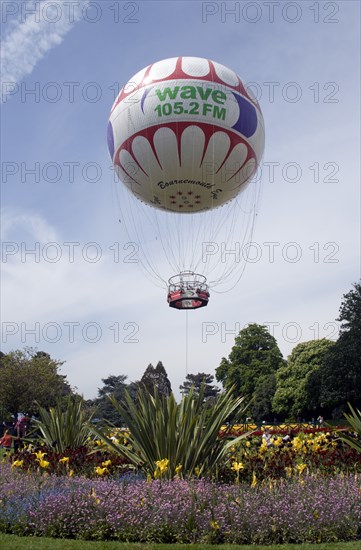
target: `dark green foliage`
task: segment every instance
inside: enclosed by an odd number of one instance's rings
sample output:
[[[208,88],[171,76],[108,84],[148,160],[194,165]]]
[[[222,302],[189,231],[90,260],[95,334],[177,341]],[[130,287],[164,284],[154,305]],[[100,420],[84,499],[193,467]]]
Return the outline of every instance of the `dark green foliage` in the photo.
[[[274,411],[284,417],[290,418],[305,417],[312,416],[316,418],[322,411],[320,398],[321,388],[321,375],[327,353],[334,347],[335,343],[326,339],[321,339],[301,343],[296,346],[288,358],[287,364],[281,367],[276,374],[277,386],[273,401],[273,407]]]
[[[340,337],[327,355],[321,379],[322,386],[321,397],[322,402],[328,414],[337,417],[342,417],[342,413],[347,409],[347,401],[354,407],[361,408],[361,287],[361,283],[356,283],[353,290],[343,296],[338,321],[341,321]]]
[[[46,408],[55,405],[60,398],[73,394],[72,390],[64,375],[59,375],[58,370],[63,363],[53,359],[46,352],[38,352],[30,347],[23,350],[16,350],[2,356],[0,362],[0,410],[10,412],[15,418],[20,411],[29,415],[35,414],[39,411],[38,404]]]
[[[275,374],[271,374],[263,378],[265,379],[258,385],[254,393],[252,406],[252,410],[254,417],[258,419],[265,418],[269,421],[273,419],[274,415],[272,408],[272,402],[270,396],[273,396],[276,390],[276,378]]]
[[[217,397],[220,391],[218,387],[212,384],[214,380],[214,376],[210,374],[202,373],[195,374],[187,374],[186,379],[180,387],[181,393],[186,396],[190,391],[193,386],[194,390],[194,394],[198,395],[203,384],[203,390],[204,400],[207,401],[212,400]]]
[[[87,424],[91,419],[92,415],[84,410],[83,400],[76,397],[68,397],[66,401],[66,407],[64,411],[60,403],[48,410],[40,406],[39,409],[40,420],[33,420],[33,426],[40,432],[36,440],[44,444],[47,448],[52,449],[56,452],[62,453],[67,449],[75,449],[87,445],[90,432]]]
[[[160,396],[169,397],[171,393],[171,384],[168,378],[167,373],[161,361],[159,361],[155,369],[152,364],[149,364],[142,377],[140,382],[148,391],[150,393],[154,396],[154,388],[156,388],[158,393]]]
[[[357,409],[354,411],[353,407],[348,403],[351,414],[344,413],[344,417],[345,416],[349,424],[354,431],[354,435],[341,434],[340,438],[353,448],[357,450],[361,454],[361,411]]]
[[[244,395],[253,399],[250,410],[254,418],[263,418],[269,415],[275,387],[273,376],[285,363],[276,341],[264,326],[256,324],[250,324],[240,332],[236,339],[228,359],[223,358],[220,365],[216,370],[216,377],[226,388],[233,386],[235,395]]]
[[[114,397],[119,402],[124,402],[124,392],[127,387],[126,380],[128,376],[122,375],[110,375],[106,378],[102,379],[103,387],[98,389],[98,398],[94,401],[97,408],[96,416],[104,421],[110,422],[116,426],[120,426],[123,424],[123,420],[119,414],[111,404],[109,397]]]
[[[232,396],[232,388],[222,394],[210,410],[205,406],[202,387],[198,395],[194,395],[193,389],[177,404],[172,393],[168,396],[161,396],[155,387],[153,396],[144,386],[139,389],[137,406],[126,391],[126,407],[119,403],[112,397],[110,398],[113,405],[125,419],[129,432],[126,444],[121,442],[115,443],[109,438],[107,433],[90,424],[88,428],[112,450],[128,459],[130,463],[137,467],[141,467],[149,476],[157,477],[157,461],[166,461],[167,463],[160,475],[170,479],[177,473],[176,467],[181,467],[181,474],[185,476],[214,474],[218,465],[229,448],[248,435],[244,434],[230,441],[218,437],[220,428],[229,415],[244,408],[244,398]]]

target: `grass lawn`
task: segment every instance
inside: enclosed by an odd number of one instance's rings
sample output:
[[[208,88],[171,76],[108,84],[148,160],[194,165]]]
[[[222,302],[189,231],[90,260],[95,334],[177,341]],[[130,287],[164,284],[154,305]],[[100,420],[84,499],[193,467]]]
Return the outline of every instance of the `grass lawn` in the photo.
[[[99,541],[87,541],[63,539],[57,539],[37,537],[20,537],[13,535],[0,534],[0,547],[6,550],[17,550],[21,549],[32,550],[188,550],[231,550],[360,550],[360,541],[331,543],[293,545],[293,544],[263,546],[259,545],[225,545],[196,544],[192,545],[186,544],[154,544],[122,543],[111,541],[107,542]]]

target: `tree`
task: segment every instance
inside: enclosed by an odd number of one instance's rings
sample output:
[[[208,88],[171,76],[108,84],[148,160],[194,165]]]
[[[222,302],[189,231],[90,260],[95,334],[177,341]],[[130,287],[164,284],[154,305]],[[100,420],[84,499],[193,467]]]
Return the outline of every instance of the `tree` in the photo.
[[[160,396],[169,397],[171,393],[171,384],[168,378],[167,373],[161,361],[159,361],[154,369],[153,364],[149,364],[142,377],[140,382],[148,391],[152,395],[154,395],[154,388],[156,388]]]
[[[321,373],[323,368],[326,355],[335,344],[331,341],[326,339],[320,339],[299,343],[292,351],[288,359],[287,364],[283,366],[277,371],[276,378],[276,389],[272,405],[275,412],[280,414],[284,417],[306,417],[311,415],[317,417],[321,412],[321,403],[320,399],[321,387]]]
[[[203,391],[204,401],[212,401],[216,398],[220,391],[218,387],[212,384],[214,380],[214,376],[210,374],[202,373],[198,373],[196,374],[187,374],[186,379],[182,385],[180,385],[180,390],[183,395],[187,395],[190,391],[193,386],[194,390],[194,395],[199,395],[200,389],[202,385],[204,386]]]
[[[272,406],[272,400],[271,396],[274,396],[276,389],[276,378],[275,374],[271,374],[264,377],[263,381],[258,384],[256,389],[253,395],[252,410],[253,417],[257,419],[266,418],[270,419],[274,416],[274,412]]]
[[[255,418],[261,418],[269,415],[273,396],[274,384],[271,377],[285,363],[276,341],[264,326],[256,324],[251,324],[239,332],[228,359],[222,358],[221,364],[216,370],[216,378],[227,388],[233,386],[235,394],[247,396],[255,401],[251,406],[251,412]],[[260,401],[256,404],[256,399],[262,395],[262,407]],[[263,394],[265,389],[271,392],[268,396]]]
[[[355,408],[361,408],[361,290],[361,282],[354,284],[352,290],[343,296],[338,319],[341,323],[339,338],[330,350],[325,359],[325,364],[321,378],[321,400],[328,413],[335,417],[341,417],[343,412],[347,409],[347,401]]]
[[[4,355],[0,359],[0,409],[12,414],[16,418],[19,412],[26,413],[30,415],[38,413],[39,405],[45,408],[55,405],[58,399],[74,393],[64,375],[59,375],[58,370],[63,363],[53,359],[46,352],[38,352],[30,347],[23,350],[16,350]]]
[[[112,405],[109,397],[114,397],[119,402],[124,402],[124,393],[127,388],[126,380],[128,376],[122,375],[110,375],[106,378],[101,380],[104,383],[103,387],[98,389],[98,397],[95,401],[97,409],[97,414],[101,419],[112,423],[117,426],[122,425],[123,419],[119,415]]]

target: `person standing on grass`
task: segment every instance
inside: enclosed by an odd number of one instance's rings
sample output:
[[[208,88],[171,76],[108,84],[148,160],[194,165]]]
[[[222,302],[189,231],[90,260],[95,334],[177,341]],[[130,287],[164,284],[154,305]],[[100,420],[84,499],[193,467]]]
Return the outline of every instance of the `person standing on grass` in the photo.
[[[8,432],[8,430],[7,429],[4,433],[3,437],[0,440],[0,446],[8,450],[10,450],[12,446],[12,437]]]

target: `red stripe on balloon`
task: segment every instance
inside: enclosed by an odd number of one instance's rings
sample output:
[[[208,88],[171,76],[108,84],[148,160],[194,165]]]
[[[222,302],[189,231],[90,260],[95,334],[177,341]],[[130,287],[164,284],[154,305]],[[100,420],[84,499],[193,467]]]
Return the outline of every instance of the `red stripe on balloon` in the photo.
[[[124,150],[128,152],[145,175],[149,176],[144,169],[139,163],[136,158],[133,149],[133,142],[138,137],[143,137],[147,139],[158,163],[161,169],[163,169],[156,150],[154,142],[155,133],[161,128],[168,128],[173,131],[177,138],[178,142],[178,147],[179,163],[181,160],[181,140],[183,132],[191,126],[199,127],[203,132],[205,136],[204,147],[200,166],[202,165],[210,139],[215,133],[214,125],[205,123],[174,122],[170,122],[162,125],[156,125],[140,131],[133,135],[120,145],[116,153],[114,162],[136,182],[134,178],[128,174],[120,161],[120,153]],[[247,148],[247,157],[240,167],[227,181],[231,179],[242,169],[249,160],[254,159],[257,167],[257,160],[255,152],[248,142],[238,135],[230,130],[222,128],[219,131],[226,133],[230,140],[230,147],[220,169],[227,160],[235,147],[239,144],[244,144]]]

